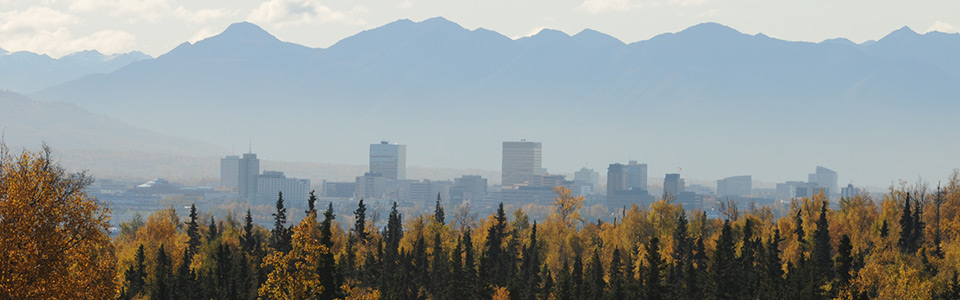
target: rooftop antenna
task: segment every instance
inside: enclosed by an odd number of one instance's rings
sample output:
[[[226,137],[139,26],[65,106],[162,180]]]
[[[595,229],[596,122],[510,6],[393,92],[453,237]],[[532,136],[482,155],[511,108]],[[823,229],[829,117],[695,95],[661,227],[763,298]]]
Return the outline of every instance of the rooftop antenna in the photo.
[[[252,138],[250,138],[249,141],[248,149],[248,153],[251,153],[252,155]]]

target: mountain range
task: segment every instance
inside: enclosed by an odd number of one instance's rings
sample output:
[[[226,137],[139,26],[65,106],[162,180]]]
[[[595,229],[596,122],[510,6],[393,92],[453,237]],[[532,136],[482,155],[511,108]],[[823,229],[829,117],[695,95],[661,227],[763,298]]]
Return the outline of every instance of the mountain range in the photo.
[[[133,62],[153,58],[148,55],[137,51],[121,54],[105,55],[95,50],[83,51],[55,59],[46,55],[24,51],[20,51],[11,53],[0,48],[0,90],[10,90],[24,93],[31,92],[80,78],[92,74],[112,72]]]
[[[875,41],[858,44],[840,38],[817,43],[786,41],[760,34],[750,35],[716,23],[706,23],[630,44],[590,29],[573,35],[550,29],[516,40],[486,29],[469,30],[441,17],[417,22],[401,20],[351,36],[325,49],[312,48],[280,40],[252,23],[235,23],[217,36],[179,46],[157,58],[140,60],[105,74],[93,74],[30,93],[36,99],[68,102],[124,122],[165,134],[206,141],[224,148],[253,139],[260,152],[290,160],[364,162],[367,144],[386,138],[408,144],[408,161],[420,164],[478,168],[499,166],[499,141],[525,138],[544,142],[544,164],[569,171],[592,161],[594,166],[628,158],[641,159],[668,171],[681,164],[703,167],[698,175],[722,177],[732,172],[779,178],[787,177],[772,168],[804,171],[819,163],[875,183],[907,174],[940,175],[960,163],[948,150],[959,142],[938,138],[960,129],[954,119],[960,91],[960,35],[935,32],[919,34],[905,27]],[[924,154],[922,159],[897,161],[888,174],[859,170],[910,151]],[[902,137],[932,143],[931,147],[891,146],[892,141]]]

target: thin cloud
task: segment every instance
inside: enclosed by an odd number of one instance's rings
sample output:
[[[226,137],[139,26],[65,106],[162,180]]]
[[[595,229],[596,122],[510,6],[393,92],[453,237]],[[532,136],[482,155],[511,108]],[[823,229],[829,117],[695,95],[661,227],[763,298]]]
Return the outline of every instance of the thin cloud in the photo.
[[[46,7],[33,6],[24,10],[17,10],[6,12],[0,12],[0,35],[13,33],[23,31],[32,31],[38,29],[46,29],[57,28],[69,24],[77,23],[78,19],[71,15]]]
[[[592,14],[599,14],[609,12],[621,12],[644,8],[651,8],[667,6],[680,7],[688,8],[701,6],[710,2],[710,0],[584,0],[577,9]]]
[[[361,22],[350,18],[347,13],[335,10],[314,0],[272,0],[263,3],[257,8],[252,11],[248,18],[249,21],[260,24],[267,24],[279,27],[294,25],[322,23],[332,23],[339,22],[356,24]]]
[[[927,28],[927,32],[937,31],[942,32],[949,33],[953,33],[958,32],[958,27],[952,24],[941,21],[936,21],[934,24]]]
[[[131,51],[136,44],[136,38],[128,32],[117,30],[102,30],[89,35],[76,37],[65,26],[53,30],[41,29],[32,31],[28,34],[21,34],[10,36],[1,36],[4,41],[3,48],[12,51],[28,51],[45,54],[55,57],[59,57],[80,51],[94,49],[106,54],[111,54]]]

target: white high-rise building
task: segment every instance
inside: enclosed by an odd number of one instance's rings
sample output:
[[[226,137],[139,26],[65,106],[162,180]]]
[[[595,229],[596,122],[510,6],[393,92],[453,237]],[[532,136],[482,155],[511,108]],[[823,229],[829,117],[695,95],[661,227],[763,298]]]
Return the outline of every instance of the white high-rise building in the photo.
[[[542,147],[540,142],[529,142],[525,140],[517,141],[506,141],[502,143],[502,177],[501,175],[502,186],[506,188],[511,188],[524,185],[529,186],[536,185],[537,180],[542,171],[541,161]]]
[[[626,165],[628,181],[627,179],[628,188],[647,190],[647,164],[639,164],[636,160],[632,160]]]
[[[220,188],[236,191],[239,184],[240,160],[240,156],[228,156],[221,159],[220,166]]]
[[[823,188],[827,190],[826,196],[831,196],[840,192],[838,185],[838,176],[837,172],[821,166],[816,166],[816,172],[808,175],[808,182],[814,183],[818,186]]]
[[[310,188],[310,179],[287,178],[283,172],[275,171],[264,171],[261,175],[257,176],[257,181],[258,199],[261,204],[268,204],[275,203],[278,197],[279,192],[283,192],[285,205],[299,207],[304,205],[298,205],[306,202],[309,196]]]
[[[405,179],[406,161],[406,145],[403,145],[386,141],[376,144],[370,144],[369,162],[370,172],[381,174],[385,178],[389,180],[401,180]]]

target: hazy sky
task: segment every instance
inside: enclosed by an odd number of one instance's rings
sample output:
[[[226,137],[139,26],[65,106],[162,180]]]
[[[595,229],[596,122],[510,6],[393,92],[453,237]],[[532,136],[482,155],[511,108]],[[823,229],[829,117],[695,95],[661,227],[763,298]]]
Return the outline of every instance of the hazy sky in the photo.
[[[719,22],[749,34],[761,33],[787,40],[816,41],[837,37],[846,37],[856,42],[877,39],[902,26],[908,26],[919,32],[935,31],[960,32],[960,0],[903,1],[899,0],[822,0],[788,1],[754,0],[421,0],[207,0],[196,1],[175,0],[0,0],[0,47],[9,51],[29,50],[57,57],[80,50],[95,49],[108,54],[138,50],[157,56],[185,41],[194,41],[216,34],[232,23],[242,21],[254,22],[284,40],[315,47],[326,47],[347,36],[400,19],[421,20],[440,15],[471,29],[482,27],[513,37],[526,36],[546,27],[574,34],[587,27],[610,34],[626,42],[644,40],[661,33],[678,31],[701,22]]]

